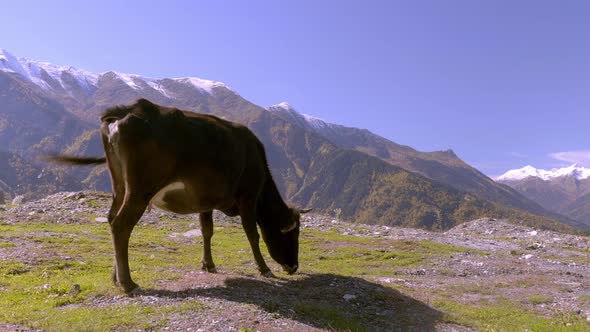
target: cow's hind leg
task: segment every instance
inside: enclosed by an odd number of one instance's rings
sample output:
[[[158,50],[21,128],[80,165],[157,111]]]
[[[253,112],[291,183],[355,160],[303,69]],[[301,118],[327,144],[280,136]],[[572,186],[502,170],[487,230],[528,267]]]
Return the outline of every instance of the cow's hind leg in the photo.
[[[256,200],[242,200],[239,204],[239,212],[244,230],[246,234],[259,270],[262,275],[268,277],[273,277],[274,275],[265,262],[259,247],[259,241],[260,237],[257,229],[256,220]]]
[[[111,223],[111,231],[115,254],[115,258],[114,281],[123,288],[126,293],[130,293],[139,286],[131,280],[129,267],[128,256],[129,238],[134,227],[147,207],[147,202],[136,195],[130,195],[127,193],[121,207]]]
[[[213,212],[209,210],[209,212],[200,213],[199,218],[200,220],[201,230],[203,237],[203,254],[201,262],[202,262],[202,270],[212,273],[217,273],[216,268],[212,258],[211,247],[211,240],[214,231],[213,226],[213,220],[212,216]]]
[[[122,174],[122,162],[115,152],[114,148],[110,143],[106,136],[102,135],[103,142],[107,164],[111,178],[113,196],[113,200],[108,215],[108,222],[112,225],[114,220],[118,213],[123,203],[125,196],[125,181]],[[116,257],[114,257],[112,277],[113,284],[117,284],[117,270]]]

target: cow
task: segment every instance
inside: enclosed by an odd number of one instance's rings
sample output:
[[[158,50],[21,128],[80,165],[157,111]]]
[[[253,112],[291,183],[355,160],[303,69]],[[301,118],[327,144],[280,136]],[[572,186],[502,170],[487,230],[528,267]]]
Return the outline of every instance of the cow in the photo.
[[[101,117],[100,132],[104,148],[104,157],[93,158],[62,155],[53,155],[49,158],[56,162],[79,165],[101,164],[106,162],[112,182],[113,201],[108,216],[114,249],[113,283],[121,287],[127,293],[133,292],[138,286],[131,278],[128,261],[128,245],[132,230],[147,208],[153,206],[179,214],[199,213],[203,242],[202,269],[209,272],[217,272],[211,253],[211,240],[213,233],[212,210],[218,210],[229,216],[239,215],[260,274],[269,277],[273,275],[262,256],[259,246],[258,224],[270,255],[287,273],[292,274],[298,270],[300,214],[309,211],[289,207],[282,199],[270,172],[263,144],[247,127],[212,115],[200,114],[157,105],[143,98],[131,105],[114,107],[106,110]]]

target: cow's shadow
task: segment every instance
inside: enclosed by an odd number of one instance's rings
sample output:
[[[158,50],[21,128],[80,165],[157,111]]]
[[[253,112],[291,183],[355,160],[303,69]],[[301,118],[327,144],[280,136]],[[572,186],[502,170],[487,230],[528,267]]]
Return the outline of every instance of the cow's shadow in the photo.
[[[244,277],[230,278],[226,279],[223,285],[210,288],[192,288],[179,291],[144,289],[143,293],[155,296],[177,298],[204,297],[217,298],[235,302],[254,304],[266,312],[296,320],[315,327],[333,330],[403,330],[411,330],[428,331],[435,330],[437,322],[442,318],[442,313],[433,308],[394,289],[359,278],[328,274],[309,274],[297,279],[272,279],[268,280]]]

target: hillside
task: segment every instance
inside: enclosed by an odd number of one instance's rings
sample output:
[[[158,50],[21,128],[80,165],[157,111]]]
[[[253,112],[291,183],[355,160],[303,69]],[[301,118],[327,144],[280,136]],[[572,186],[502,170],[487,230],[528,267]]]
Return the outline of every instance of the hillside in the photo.
[[[400,145],[364,129],[354,128],[326,122],[320,119],[299,113],[286,102],[267,108],[273,113],[288,121],[296,124],[320,135],[341,148],[348,149],[353,149],[381,159],[390,164],[421,175],[427,178],[454,188],[506,206],[543,214],[547,212],[544,208],[507,186],[497,183],[459,158],[452,150],[429,152],[418,151],[408,146]]]
[[[565,224],[521,210],[503,206],[432,181],[422,176],[389,164],[379,159],[354,150],[341,149],[315,135],[289,123],[266,112],[262,112],[248,124],[265,145],[274,177],[283,195],[292,203],[301,207],[313,207],[317,212],[330,213],[339,208],[341,218],[362,223],[414,227],[436,230],[446,230],[457,224],[479,217],[497,215],[544,228],[572,231],[571,226],[584,230],[590,229],[574,222]],[[102,166],[93,171],[82,183],[98,190],[110,190],[106,169]],[[65,152],[83,155],[94,155],[89,147],[98,146],[96,133],[91,133],[76,141],[85,144],[72,144]],[[66,167],[63,171],[75,175],[79,168]]]
[[[245,236],[238,220],[216,215],[213,255],[220,273],[211,274],[198,271],[201,240],[197,218],[176,216],[155,210],[143,217],[131,236],[130,263],[136,280],[143,288],[132,297],[123,296],[110,282],[112,251],[109,231],[101,219],[108,211],[109,195],[89,192],[57,193],[41,200],[18,205],[0,207],[1,254],[4,259],[1,265],[0,329],[57,331],[65,328],[89,331],[120,330],[185,330],[198,326],[206,331],[253,330],[340,331],[358,330],[377,331],[413,330],[430,331],[536,330],[543,331],[583,331],[589,329],[590,309],[590,238],[530,228],[488,218],[471,221],[444,232],[431,232],[415,229],[351,224],[319,215],[306,215],[301,236],[300,271],[289,277],[262,250],[277,278],[262,278],[258,274]]]
[[[35,197],[61,190],[93,189],[107,191],[111,187],[104,166],[93,168],[73,168],[41,163],[36,160],[40,153],[57,151],[80,155],[102,155],[97,129],[99,115],[103,110],[116,104],[128,104],[143,96],[157,103],[182,109],[212,114],[249,126],[264,143],[273,175],[281,192],[286,199],[301,206],[314,208],[320,212],[330,213],[336,208],[343,208],[342,218],[377,224],[413,225],[430,229],[445,229],[474,217],[487,215],[491,211],[506,211],[505,215],[534,222],[545,220],[544,227],[569,228],[552,222],[547,218],[558,219],[567,225],[585,229],[571,220],[554,215],[505,186],[499,185],[463,162],[451,152],[424,153],[390,142],[367,131],[335,125],[325,125],[334,130],[329,136],[326,130],[318,130],[323,124],[313,119],[304,123],[294,118],[290,119],[275,111],[269,111],[250,102],[222,83],[192,77],[156,79],[116,72],[92,73],[66,66],[60,66],[12,56],[5,51],[0,51],[4,59],[0,67],[0,93],[8,108],[0,108],[0,123],[5,123],[0,149],[23,157],[41,171],[26,179],[33,184],[27,195]],[[35,179],[42,173],[58,180],[51,186],[45,186]],[[19,194],[19,190],[12,185],[8,188],[12,196]],[[338,188],[349,189],[343,193]]]
[[[579,197],[572,203],[567,206],[564,213],[571,217],[572,219],[577,220],[583,220],[587,221],[590,220],[590,193]]]

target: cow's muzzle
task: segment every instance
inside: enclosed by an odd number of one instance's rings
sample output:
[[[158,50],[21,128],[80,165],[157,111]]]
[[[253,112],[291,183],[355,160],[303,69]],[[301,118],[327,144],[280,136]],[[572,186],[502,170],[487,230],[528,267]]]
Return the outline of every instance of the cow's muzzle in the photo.
[[[293,274],[297,271],[298,267],[298,266],[296,263],[294,266],[290,266],[286,264],[283,264],[282,266],[285,272],[286,271],[289,275]]]

